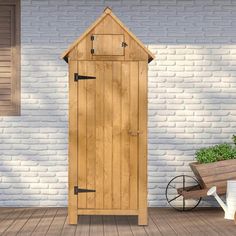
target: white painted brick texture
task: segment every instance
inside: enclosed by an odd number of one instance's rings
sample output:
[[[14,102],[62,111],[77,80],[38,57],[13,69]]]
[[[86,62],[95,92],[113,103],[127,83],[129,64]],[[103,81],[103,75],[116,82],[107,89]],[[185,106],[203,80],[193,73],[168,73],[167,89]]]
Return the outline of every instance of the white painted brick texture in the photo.
[[[192,175],[188,165],[194,158],[195,150],[201,147],[224,142],[231,142],[230,138],[236,129],[236,1],[226,0],[201,0],[195,1],[169,0],[105,1],[79,0],[22,0],[22,25],[21,29],[22,43],[22,114],[18,117],[0,117],[0,205],[31,206],[66,206],[67,200],[68,104],[67,64],[58,57],[101,13],[105,6],[111,6],[115,13],[156,55],[156,59],[149,66],[149,86],[148,123],[149,129],[148,148],[149,206],[166,206],[165,193],[165,188],[169,180],[175,176],[183,173]],[[205,204],[213,204],[208,200]]]

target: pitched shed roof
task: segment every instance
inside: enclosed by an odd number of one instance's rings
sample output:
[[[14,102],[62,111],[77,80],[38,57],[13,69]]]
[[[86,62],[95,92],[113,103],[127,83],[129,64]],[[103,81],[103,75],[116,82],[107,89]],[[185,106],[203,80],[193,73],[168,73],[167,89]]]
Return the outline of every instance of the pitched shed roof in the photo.
[[[61,58],[68,62],[68,55],[71,50],[82,40],[87,36],[89,32],[95,28],[108,14],[129,34],[148,55],[148,60],[149,62],[153,60],[155,57],[147,48],[132,32],[114,15],[112,11],[108,6],[104,11],[102,15],[83,33],[80,37],[71,44],[68,48],[61,56]]]

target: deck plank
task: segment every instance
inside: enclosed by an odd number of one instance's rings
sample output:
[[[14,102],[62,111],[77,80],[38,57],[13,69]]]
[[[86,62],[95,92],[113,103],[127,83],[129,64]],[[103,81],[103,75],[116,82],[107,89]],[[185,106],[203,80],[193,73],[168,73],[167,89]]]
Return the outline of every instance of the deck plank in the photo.
[[[86,215],[84,216],[80,216],[79,219],[78,224],[76,230],[76,234],[74,235],[79,236],[89,236],[90,226],[90,222],[91,218],[90,220],[91,217]]]
[[[103,236],[104,234],[104,230],[102,216],[91,216],[90,232],[90,236]]]
[[[18,235],[27,236],[27,235],[31,235],[34,230],[40,221],[41,219],[44,215],[46,211],[46,208],[40,208],[36,209],[26,223],[18,233]]]
[[[18,209],[13,209],[13,210],[10,214],[6,216],[6,218],[1,221],[0,224],[0,235],[2,235],[14,222],[24,211],[24,209],[20,208],[16,208]]]
[[[63,227],[64,226],[67,215],[67,209],[65,208],[59,208],[49,228],[47,234],[47,236],[57,236],[61,234]]]
[[[143,236],[147,235],[146,231],[145,231],[144,227],[138,226],[138,221],[137,217],[133,216],[129,216],[128,219],[130,226],[132,232],[134,236]]]
[[[2,235],[6,236],[11,235],[15,235],[19,232],[29,219],[34,212],[36,210],[33,208],[27,208],[29,209],[25,209],[14,221],[10,226]]]
[[[113,236],[117,236],[119,235],[118,232],[115,220],[115,217],[113,216],[103,216],[104,230],[104,236],[108,236],[112,235]]]
[[[48,208],[44,216],[40,221],[39,223],[35,229],[32,234],[32,236],[37,236],[46,235],[47,232],[56,214],[58,210],[58,208]]]
[[[77,225],[68,225],[67,208],[0,208],[0,235],[20,235],[24,236],[31,235],[35,236],[38,235],[53,236],[51,235],[92,236],[144,236],[146,235],[153,236],[189,235],[197,236],[199,235],[208,236],[230,236],[236,235],[236,226],[233,221],[227,220],[224,219],[224,213],[221,208],[199,208],[189,212],[178,212],[170,208],[149,208],[149,226],[137,226],[137,217],[133,216],[80,216]]]
[[[144,226],[144,229],[149,236],[160,236],[162,235],[156,224],[154,222],[150,216],[149,215],[148,222],[148,226]]]
[[[126,216],[116,216],[115,219],[117,227],[118,233],[118,234],[124,236],[122,235],[127,236],[133,236],[133,234],[131,230],[131,228],[129,224],[128,220]]]
[[[91,233],[88,235],[92,236],[100,236],[104,235],[103,227],[103,223],[102,216],[91,216],[90,232]]]
[[[75,225],[69,225],[68,222],[68,216],[67,216],[63,227],[61,235],[64,236],[74,236],[76,231],[77,226]]]
[[[177,235],[177,234],[174,230],[169,224],[166,220],[166,218],[169,216],[167,215],[166,214],[167,217],[164,217],[160,214],[159,215],[158,210],[160,210],[161,209],[156,210],[157,209],[150,209],[149,212],[149,214],[152,219],[160,231],[162,235],[166,235],[171,236]]]

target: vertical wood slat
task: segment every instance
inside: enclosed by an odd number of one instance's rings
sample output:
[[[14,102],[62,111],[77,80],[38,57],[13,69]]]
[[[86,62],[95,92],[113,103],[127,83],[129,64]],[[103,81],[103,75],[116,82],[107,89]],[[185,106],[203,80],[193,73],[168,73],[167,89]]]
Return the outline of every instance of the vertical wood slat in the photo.
[[[113,109],[112,104],[112,62],[104,62],[104,78],[103,76],[104,84],[104,95],[103,93],[104,98],[103,103],[104,101],[104,148],[105,146],[104,158],[103,163],[104,161],[104,208],[107,209],[111,209],[112,205],[112,113]]]
[[[69,66],[69,180],[68,201],[68,207],[69,223],[72,224],[77,224],[77,197],[74,193],[74,188],[77,184],[77,131],[78,133],[77,126],[77,98],[78,100],[77,93],[77,84],[74,80],[74,75],[77,71],[77,61],[70,61]]]
[[[138,80],[139,76],[138,71],[139,67],[138,66],[138,62],[130,62],[130,88],[129,86],[130,94],[130,130],[132,132],[136,132],[138,129]],[[138,135],[134,136],[130,136],[130,167],[130,209],[137,209],[137,199],[138,181],[138,177],[137,173],[138,167]]]
[[[86,173],[87,167],[87,131],[86,127],[87,123],[87,112],[86,101],[87,103],[86,94],[86,85],[87,81],[85,80],[81,80],[77,82],[78,84],[78,187],[86,189],[87,187],[87,177]],[[86,208],[86,202],[87,198],[86,193],[83,193],[78,195],[78,208]],[[86,75],[86,62],[82,61],[81,61],[79,62],[78,63],[78,73],[82,75]]]
[[[86,136],[87,152],[87,188],[90,189],[95,189],[95,172],[96,150],[96,128],[95,124],[96,118],[96,109],[95,105],[96,101],[95,99],[96,87],[96,81],[92,79],[86,81],[87,85],[86,90],[87,95],[86,96],[87,104],[86,102],[87,110],[86,122],[87,130]],[[88,61],[87,63],[86,61],[86,75],[92,76],[96,76],[95,65],[96,64],[92,61]],[[87,208],[94,208],[95,206],[95,194],[93,193],[87,193]]]
[[[138,177],[139,191],[138,196],[139,194],[139,216],[138,221],[139,225],[146,225],[147,223],[147,62],[145,61],[140,61],[139,64],[139,128],[140,132],[138,144],[139,168]]]
[[[79,173],[78,184],[81,188],[96,189],[96,193],[78,194],[78,208],[115,209],[137,209],[138,174],[137,173],[138,163],[137,144],[138,140],[137,136],[130,136],[129,130],[137,131],[138,127],[138,62],[109,62],[105,61],[101,62],[84,61],[79,63],[78,68],[79,74],[84,75],[96,76],[96,80],[79,81],[78,90],[78,143],[79,147],[78,154],[78,171]]]
[[[130,176],[129,169],[130,162],[129,157],[129,136],[128,131],[130,127],[129,126],[129,95],[130,97],[129,90],[129,86],[130,68],[129,63],[126,62],[122,62],[122,73],[121,71],[122,77],[122,118],[121,125],[122,129],[121,138],[121,176],[121,208],[124,209],[128,209],[129,207],[129,203],[130,182],[129,174]]]
[[[111,206],[115,209],[119,209],[121,206],[121,176],[120,172],[121,168],[121,62],[113,62],[113,78],[112,82],[113,89],[112,87],[113,93],[113,102],[112,106],[116,109],[113,109],[113,135],[112,139],[113,143],[112,147],[113,163],[112,170],[113,176],[113,180],[112,187],[113,185],[112,194],[113,194],[112,201],[113,205]]]
[[[104,109],[103,99],[104,87],[104,81],[103,77],[104,69],[103,62],[96,62],[96,208],[101,209],[103,208],[103,162],[104,148],[103,144],[104,134],[103,129]]]

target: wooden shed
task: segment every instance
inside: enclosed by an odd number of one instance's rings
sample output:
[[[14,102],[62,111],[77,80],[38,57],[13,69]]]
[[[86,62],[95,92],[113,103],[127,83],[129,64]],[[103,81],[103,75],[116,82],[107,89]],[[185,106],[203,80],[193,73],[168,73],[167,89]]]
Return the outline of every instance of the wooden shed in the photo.
[[[110,8],[106,8],[101,16],[62,54],[62,58],[69,63],[69,196],[68,211],[70,224],[77,224],[77,215],[137,215],[139,225],[147,225],[147,78],[148,62],[152,61],[154,56],[121,22],[112,12]]]

